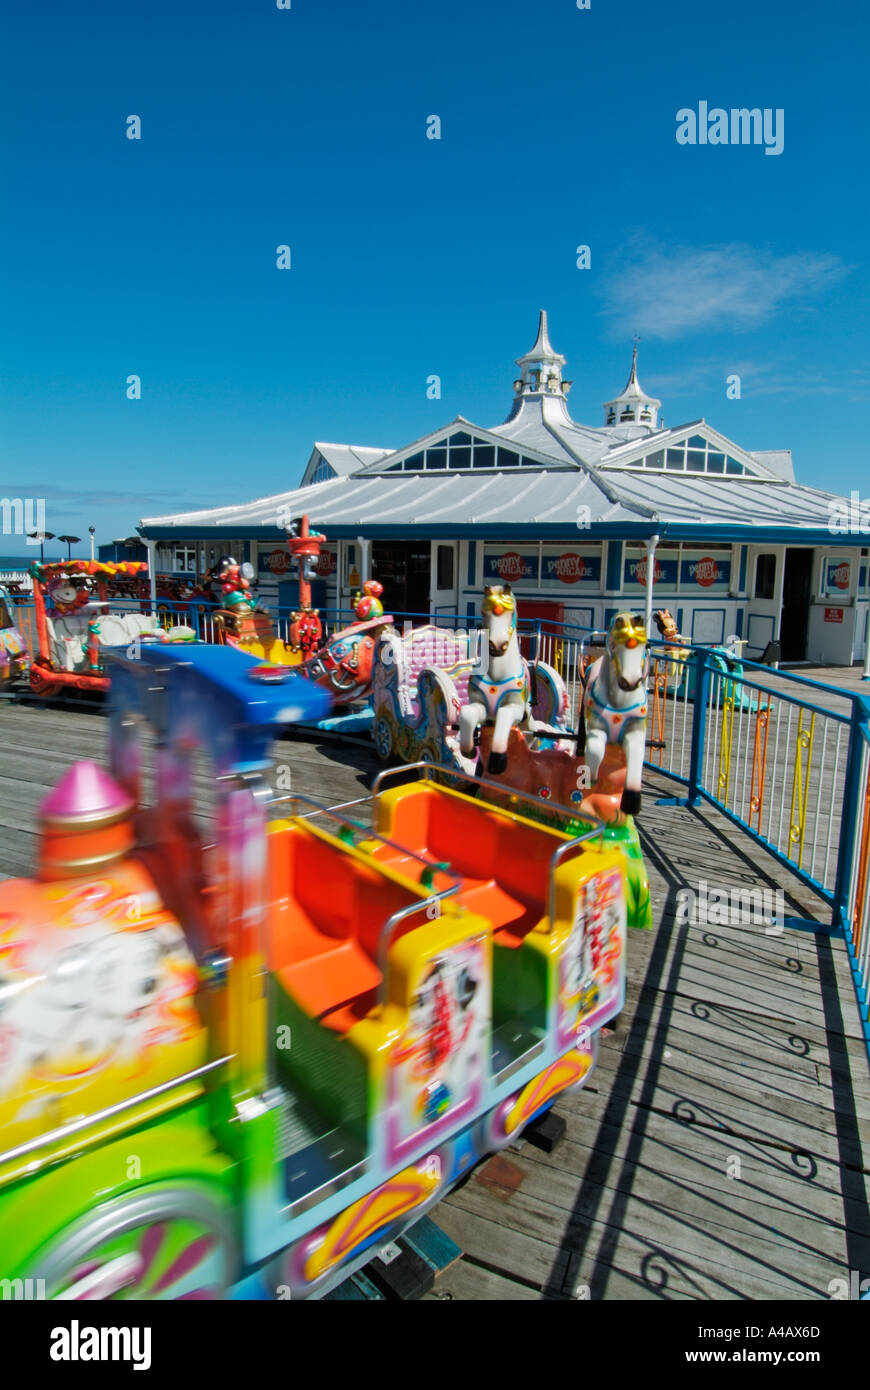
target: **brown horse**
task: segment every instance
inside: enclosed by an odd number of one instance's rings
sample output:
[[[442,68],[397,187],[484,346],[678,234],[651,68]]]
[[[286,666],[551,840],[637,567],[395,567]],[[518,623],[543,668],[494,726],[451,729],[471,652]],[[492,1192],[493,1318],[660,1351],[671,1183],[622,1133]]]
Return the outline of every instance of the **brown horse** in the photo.
[[[485,798],[502,804],[509,800],[511,788],[539,797],[544,807],[549,802],[568,807],[580,818],[596,818],[608,824],[621,824],[626,819],[620,808],[626,773],[624,757],[618,744],[608,743],[594,788],[586,762],[561,745],[533,750],[521,731],[515,728],[510,731],[507,753],[507,766],[503,779],[506,785],[503,798],[490,788],[484,790]],[[492,736],[491,725],[482,729],[480,749],[485,766]],[[514,808],[523,815],[523,808],[520,803]]]

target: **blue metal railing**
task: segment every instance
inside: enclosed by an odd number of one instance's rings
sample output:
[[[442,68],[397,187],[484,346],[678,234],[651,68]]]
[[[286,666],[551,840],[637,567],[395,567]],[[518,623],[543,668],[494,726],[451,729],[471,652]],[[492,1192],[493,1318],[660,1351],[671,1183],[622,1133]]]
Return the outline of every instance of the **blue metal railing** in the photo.
[[[830,926],[787,917],[785,924],[831,932],[844,938],[849,955],[863,1034],[870,1054],[869,994],[870,990],[870,699],[865,693],[838,689],[796,673],[770,669],[750,660],[728,666],[714,651],[680,644],[682,654],[655,642],[650,685],[652,733],[646,764],[682,784],[686,791],[679,797],[663,798],[663,804],[711,805],[822,897],[830,912]]]

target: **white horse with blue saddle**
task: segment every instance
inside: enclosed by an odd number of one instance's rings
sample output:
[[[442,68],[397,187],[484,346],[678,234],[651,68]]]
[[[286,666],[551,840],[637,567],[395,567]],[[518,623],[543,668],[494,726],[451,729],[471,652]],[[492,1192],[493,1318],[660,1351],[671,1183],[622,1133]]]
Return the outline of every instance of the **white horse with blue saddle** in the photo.
[[[531,695],[529,670],[519,650],[516,600],[509,586],[485,586],[482,611],[486,640],[486,650],[482,642],[477,663],[468,680],[468,701],[460,712],[460,750],[465,757],[472,757],[478,729],[486,722],[493,723],[492,745],[486,771],[492,775],[504,772],[507,765],[507,748],[511,728],[515,725],[528,725],[531,715]]]
[[[620,804],[621,811],[632,816],[640,811],[642,771],[645,753],[647,706],[646,684],[649,666],[646,630],[642,619],[625,612],[616,615],[609,628],[605,653],[588,669],[582,704],[581,732],[578,741],[578,752],[584,755],[594,785],[609,742],[621,745],[625,759],[625,781]]]

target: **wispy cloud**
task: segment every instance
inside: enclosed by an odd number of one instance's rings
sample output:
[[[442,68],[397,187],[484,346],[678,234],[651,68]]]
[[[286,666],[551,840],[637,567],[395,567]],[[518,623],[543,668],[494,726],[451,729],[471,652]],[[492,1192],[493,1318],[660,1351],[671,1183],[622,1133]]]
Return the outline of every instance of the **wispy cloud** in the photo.
[[[849,368],[832,377],[829,369],[823,372],[811,365],[800,364],[784,358],[763,361],[717,357],[694,363],[681,372],[643,375],[643,383],[652,391],[663,396],[686,395],[713,388],[723,391],[725,379],[733,374],[740,376],[742,397],[746,399],[761,396],[777,396],[785,398],[829,397],[858,402],[870,400],[870,368]]]
[[[720,247],[655,249],[630,248],[617,274],[609,275],[603,285],[604,312],[613,335],[623,337],[636,331],[647,338],[673,338],[713,327],[720,331],[757,327],[767,321],[785,304],[807,303],[843,277],[849,269],[837,255],[820,253],[779,254],[734,243]]]
[[[202,506],[221,504],[202,497],[176,491],[157,493],[128,492],[114,488],[66,486],[47,481],[36,481],[29,476],[25,479],[0,479],[0,496],[17,496],[40,497],[55,505],[63,505],[72,513],[78,514],[98,507],[160,508],[182,511]]]

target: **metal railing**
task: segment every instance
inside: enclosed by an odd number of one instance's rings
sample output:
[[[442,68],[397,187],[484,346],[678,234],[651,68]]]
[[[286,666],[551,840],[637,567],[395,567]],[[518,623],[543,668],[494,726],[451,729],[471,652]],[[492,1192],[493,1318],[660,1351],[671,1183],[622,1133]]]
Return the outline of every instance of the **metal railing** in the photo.
[[[652,647],[646,764],[685,786],[686,796],[673,799],[688,805],[711,804],[821,896],[831,910],[831,930],[846,938],[863,1032],[870,1053],[870,735],[870,695],[835,688],[789,671],[779,671],[704,648],[668,648],[656,642]]]

